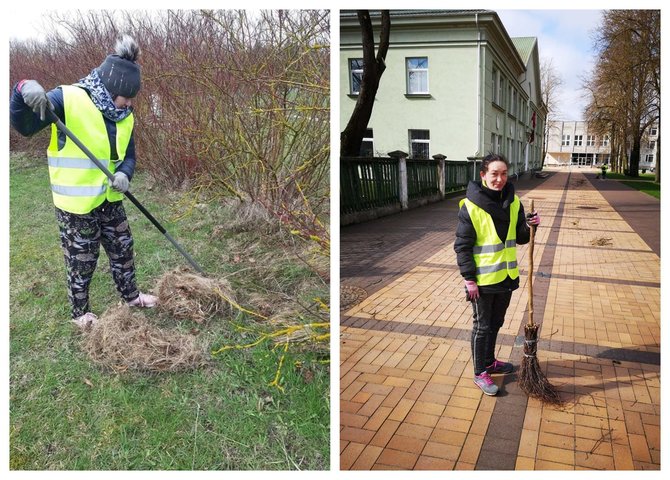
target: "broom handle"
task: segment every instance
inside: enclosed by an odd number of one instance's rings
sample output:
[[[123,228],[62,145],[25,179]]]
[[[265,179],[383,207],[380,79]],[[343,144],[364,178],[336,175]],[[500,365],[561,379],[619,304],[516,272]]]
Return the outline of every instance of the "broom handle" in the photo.
[[[534,244],[535,231],[536,227],[534,226],[530,226],[530,237],[529,260],[529,272],[528,276],[529,292],[528,299],[529,321],[529,325],[532,326],[534,325],[533,316],[533,272],[534,266],[533,262]],[[530,201],[530,212],[534,212],[534,201],[532,198]]]

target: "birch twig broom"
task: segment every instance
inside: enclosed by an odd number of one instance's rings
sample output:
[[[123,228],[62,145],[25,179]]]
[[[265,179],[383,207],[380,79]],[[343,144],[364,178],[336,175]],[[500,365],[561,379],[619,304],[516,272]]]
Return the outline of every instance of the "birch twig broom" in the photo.
[[[536,227],[531,225],[530,232],[529,264],[528,283],[529,288],[528,297],[528,322],[524,327],[525,340],[524,343],[524,355],[521,362],[518,377],[518,382],[520,387],[528,396],[537,398],[544,402],[556,404],[562,403],[559,392],[556,389],[548,380],[541,370],[537,357],[538,326],[533,319],[533,258],[535,233]],[[530,205],[530,211],[534,213],[534,202],[531,198]]]

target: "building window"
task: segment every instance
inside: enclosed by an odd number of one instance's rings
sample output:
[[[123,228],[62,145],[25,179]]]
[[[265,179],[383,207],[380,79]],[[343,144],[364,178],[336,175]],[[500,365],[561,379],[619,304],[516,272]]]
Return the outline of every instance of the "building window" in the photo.
[[[591,147],[595,146],[595,136],[593,135],[588,135],[587,138],[587,146],[591,146]]]
[[[407,58],[406,62],[407,70],[407,94],[429,94],[428,73],[428,57],[418,57],[416,58]]]
[[[654,154],[646,154],[645,161],[647,163],[653,163],[654,159]]]
[[[601,141],[601,146],[605,146],[603,147],[609,146],[609,136],[604,136]]]
[[[512,96],[510,113],[515,116],[516,116],[517,112],[517,92],[514,88],[512,91]]]
[[[490,153],[499,154],[501,153],[502,137],[501,135],[497,135],[493,132],[491,135],[491,142]]]
[[[514,140],[508,137],[507,141],[508,145],[507,146],[507,157],[510,162],[515,163],[514,146]]]
[[[350,93],[353,95],[357,95],[360,93],[360,89],[362,81],[363,73],[363,67],[364,63],[362,57],[357,59],[349,59],[350,79]]]
[[[570,135],[562,135],[562,146],[570,146]]]
[[[373,157],[374,155],[373,133],[373,129],[366,129],[364,136],[362,140],[360,151],[360,157]]]
[[[512,105],[512,87],[511,83],[508,83],[507,88],[507,111],[508,111],[511,116],[514,112]]]
[[[582,146],[583,140],[583,135],[575,135],[574,141],[574,145],[577,146]]]
[[[410,146],[410,158],[417,159],[430,159],[430,137],[429,130],[409,130]]]
[[[500,106],[502,105],[503,98],[503,81],[501,73],[498,69],[494,67],[493,70],[493,82],[492,86],[493,90],[493,103]]]
[[[657,128],[656,127],[652,127],[650,131],[650,136],[654,137],[657,136],[658,132]]]
[[[650,150],[654,150],[656,146],[656,141],[650,141],[649,144],[649,148]]]

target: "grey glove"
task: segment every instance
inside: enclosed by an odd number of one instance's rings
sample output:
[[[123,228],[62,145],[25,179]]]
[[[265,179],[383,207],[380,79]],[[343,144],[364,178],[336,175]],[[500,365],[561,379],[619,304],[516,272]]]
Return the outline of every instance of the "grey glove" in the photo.
[[[124,193],[128,190],[129,186],[129,180],[126,174],[122,172],[116,172],[113,176],[112,183],[111,185],[113,189],[119,192]]]
[[[39,113],[41,122],[45,120],[47,107],[53,111],[53,106],[47,97],[44,89],[36,80],[27,80],[20,86],[20,92],[26,104],[37,114]]]

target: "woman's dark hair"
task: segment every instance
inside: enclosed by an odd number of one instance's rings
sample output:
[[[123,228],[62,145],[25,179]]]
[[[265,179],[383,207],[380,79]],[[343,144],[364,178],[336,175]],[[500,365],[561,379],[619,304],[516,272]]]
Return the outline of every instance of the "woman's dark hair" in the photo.
[[[496,161],[503,161],[509,169],[510,165],[508,161],[504,156],[499,154],[490,153],[485,157],[484,157],[481,163],[480,172],[485,173],[488,171],[489,164]]]

